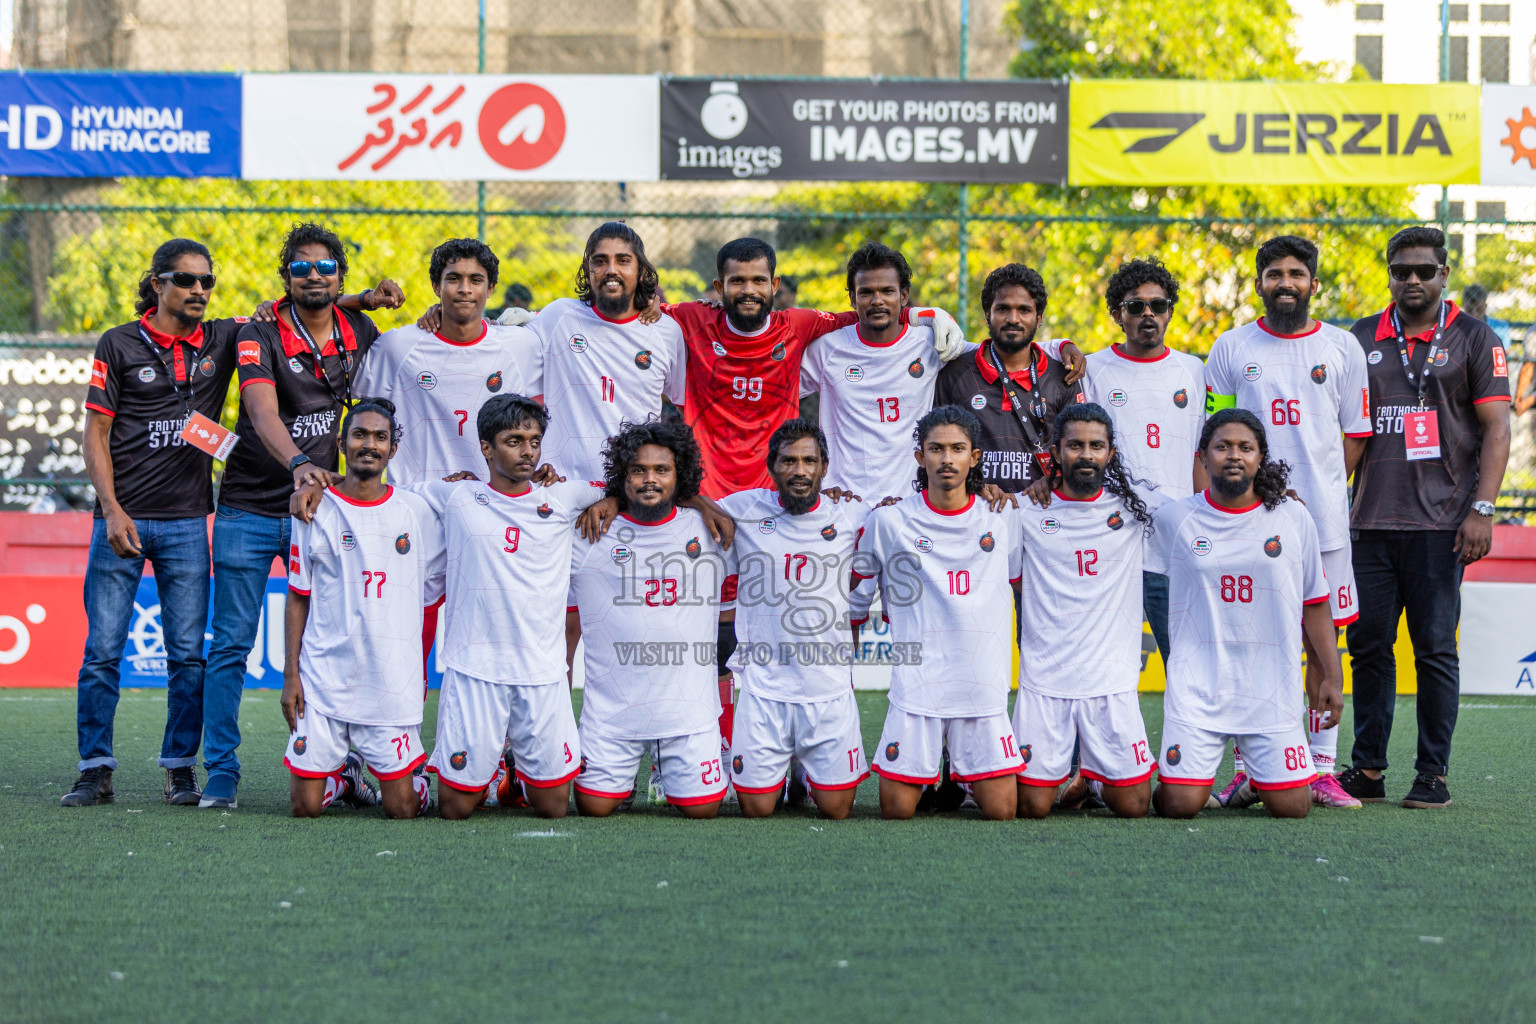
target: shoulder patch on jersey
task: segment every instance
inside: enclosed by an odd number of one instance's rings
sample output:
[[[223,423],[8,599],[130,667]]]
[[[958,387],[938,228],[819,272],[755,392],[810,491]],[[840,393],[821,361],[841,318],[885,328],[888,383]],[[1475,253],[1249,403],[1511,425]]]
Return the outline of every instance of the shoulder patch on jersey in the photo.
[[[832,524],[828,524],[819,532],[823,539],[829,542],[834,540],[838,534],[836,526]]]
[[[212,357],[204,357],[199,363],[199,369],[204,376],[212,376],[215,371],[215,362]]]
[[[620,544],[614,547],[611,554],[612,561],[616,564],[626,564],[632,559],[633,555],[632,549],[625,545]]]
[[[1105,524],[1112,530],[1120,530],[1124,525],[1124,520],[1119,511],[1118,510],[1111,512]]]
[[[1263,545],[1263,551],[1269,557],[1274,558],[1278,558],[1282,552],[1282,546],[1280,537],[1278,534],[1266,540]]]
[[[237,347],[237,358],[239,363],[243,365],[252,365],[260,363],[260,343],[253,339],[238,340]]]
[[[758,531],[766,536],[774,533],[776,529],[776,520],[772,517],[766,517],[758,523]]]
[[[573,353],[580,354],[586,351],[588,343],[584,336],[578,334],[572,336],[568,344],[570,349]]]
[[[547,502],[540,505],[535,511],[540,518],[547,519],[553,514],[553,510]]]
[[[1173,401],[1176,407],[1182,409],[1187,407],[1189,399],[1187,389],[1181,388],[1173,394]]]
[[[394,546],[397,552],[403,555],[407,554],[411,548],[410,538],[408,533],[403,533],[395,539]]]
[[[1128,393],[1122,389],[1116,388],[1109,391],[1108,400],[1111,405],[1118,407],[1124,406],[1128,400]]]
[[[1310,373],[1310,377],[1314,383],[1321,385],[1325,383],[1327,379],[1327,368],[1326,364],[1318,364],[1311,368]]]
[[[770,357],[776,361],[781,361],[785,359],[786,355],[786,350],[784,345],[781,341],[771,350]]]
[[[924,553],[930,553],[933,549],[933,544],[930,538],[923,536],[919,536],[914,541],[914,546],[917,551]]]
[[[992,533],[988,531],[981,536],[979,540],[979,547],[984,552],[992,552],[995,547],[995,540]]]
[[[985,395],[979,393],[972,396],[970,400],[970,404],[973,409],[979,411],[985,409],[988,403]]]
[[[1050,534],[1054,534],[1060,530],[1060,521],[1054,517],[1048,516],[1040,520],[1040,526],[1043,533]]]
[[[1213,543],[1208,537],[1200,536],[1193,539],[1191,546],[1191,551],[1198,556],[1204,556],[1210,553],[1213,548]]]
[[[356,541],[354,535],[349,531],[343,531],[340,536],[340,541],[341,547],[345,550],[352,550],[356,545]]]
[[[887,744],[884,752],[887,760],[893,762],[897,760],[899,756],[899,741],[894,741]]]
[[[862,380],[864,372],[861,366],[855,364],[846,368],[844,372],[845,379],[851,382],[858,382]]]
[[[1252,381],[1259,379],[1262,375],[1262,368],[1259,364],[1250,362],[1246,364],[1243,370],[1243,376],[1245,380]]]
[[[702,547],[698,537],[693,537],[685,544],[685,553],[691,559],[697,559],[702,552]]]
[[[907,371],[912,378],[921,378],[925,371],[925,369],[921,359],[917,359],[908,365]]]
[[[503,386],[503,375],[501,370],[496,370],[487,377],[486,382],[487,390],[493,393],[499,392]]]
[[[1164,761],[1170,765],[1177,765],[1180,761],[1182,756],[1178,744],[1174,744],[1165,750]]]
[[[1372,365],[1379,364],[1382,360],[1383,356],[1381,350],[1372,350],[1367,357],[1367,362]]]

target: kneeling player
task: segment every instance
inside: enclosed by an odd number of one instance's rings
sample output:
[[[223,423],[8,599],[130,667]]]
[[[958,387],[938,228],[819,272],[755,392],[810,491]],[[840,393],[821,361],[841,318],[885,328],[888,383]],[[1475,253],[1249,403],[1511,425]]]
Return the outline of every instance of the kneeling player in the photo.
[[[1149,804],[1154,769],[1136,690],[1140,672],[1143,550],[1152,520],[1146,505],[1131,487],[1115,446],[1113,423],[1106,410],[1095,404],[1074,404],[1057,414],[1052,432],[1055,499],[1048,509],[1027,504],[1021,511],[1023,552],[1019,687],[1012,723],[1025,768],[1018,776],[1018,815],[1045,818],[1068,775],[1075,741],[1081,744],[1081,771],[1111,811],[1122,817],[1145,817]]]
[[[1248,410],[1225,409],[1206,420],[1198,451],[1212,482],[1209,490],[1166,505],[1158,512],[1148,558],[1152,569],[1170,576],[1170,656],[1159,781],[1153,801],[1160,815],[1189,818],[1205,807],[1228,737],[1240,744],[1252,785],[1273,817],[1304,817],[1309,812],[1313,772],[1302,718],[1301,655],[1303,629],[1320,657],[1322,678],[1311,709],[1323,713],[1324,728],[1337,724],[1342,711],[1342,682],[1316,528],[1307,509],[1285,497],[1288,467],[1269,459],[1265,428]]]
[[[578,544],[572,555],[567,619],[575,618],[584,642],[585,685],[580,723],[581,767],[575,782],[577,807],[583,815],[607,817],[631,795],[642,755],[649,746],[659,762],[666,799],[689,818],[715,818],[727,788],[722,762],[715,646],[724,563],[700,512],[676,503],[697,496],[702,476],[700,450],[689,427],[678,421],[653,420],[625,425],[604,447],[606,491],[619,502],[620,516],[612,532],[598,544]]]
[[[284,763],[292,773],[289,800],[295,817],[315,817],[338,796],[355,804],[370,803],[348,747],[353,745],[381,784],[383,807],[392,818],[413,818],[428,805],[427,780],[412,773],[426,758],[419,739],[424,700],[421,637],[424,605],[437,597],[428,591],[442,571],[442,550],[436,519],[421,498],[386,485],[382,478],[399,436],[391,404],[380,400],[365,400],[352,407],[341,424],[339,445],[346,463],[346,477],[324,494],[311,522],[293,521],[286,614],[286,653],[282,708],[291,733]]]
[[[922,417],[915,428],[918,496],[873,510],[857,546],[870,562],[856,567],[861,579],[854,592],[855,637],[878,584],[895,652],[888,714],[871,768],[880,778],[881,813],[884,818],[909,819],[915,814],[923,786],[939,782],[942,750],[948,746],[952,779],[971,784],[972,795],[987,819],[1012,820],[1018,804],[1014,777],[1023,766],[1007,711],[1013,625],[1013,592],[1020,574],[1020,528],[1015,509],[993,512],[976,495],[982,486],[979,420],[968,410],[952,405],[938,407]]]
[[[859,713],[852,686],[847,579],[866,508],[858,499],[835,503],[819,493],[828,468],[824,434],[810,421],[796,418],[781,425],[768,440],[767,465],[776,488],[745,490],[727,496],[719,503],[739,525],[725,561],[737,580],[735,629],[741,693],[735,713],[730,760],[731,776],[744,817],[768,817],[778,803],[791,757],[798,757],[806,772],[812,798],[823,815],[840,820],[850,813],[857,787],[868,775],[863,755]]]

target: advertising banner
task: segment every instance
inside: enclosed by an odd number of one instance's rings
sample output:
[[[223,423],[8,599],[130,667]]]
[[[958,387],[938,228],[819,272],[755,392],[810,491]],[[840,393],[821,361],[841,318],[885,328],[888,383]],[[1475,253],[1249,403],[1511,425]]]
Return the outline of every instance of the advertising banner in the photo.
[[[237,75],[200,75],[40,72],[0,72],[0,176],[110,177],[119,176],[234,177],[240,174],[241,129],[240,112],[241,81]]]
[[[1072,85],[1070,181],[1076,185],[1247,184],[1347,184],[1356,185],[1477,183],[1480,159],[1478,86],[1463,84],[1306,84],[1130,80],[1077,82]]]
[[[92,349],[83,341],[56,345],[42,340],[34,344],[0,345],[0,447],[0,479],[51,479],[86,484],[82,439],[85,414],[83,400],[90,380]],[[0,489],[0,510],[24,511],[51,488],[40,484],[8,484]]]
[[[661,176],[666,179],[895,180],[942,182],[1065,182],[1067,166],[1068,87],[1063,83],[1036,81],[934,81],[792,80],[665,79],[661,86]]]
[[[658,177],[658,80],[653,76],[608,75],[294,74],[246,74],[243,101],[243,177],[254,179],[653,181]]]
[[[1501,186],[1514,185],[1536,186],[1536,86],[1485,85],[1482,89],[1482,111],[1481,184]]]

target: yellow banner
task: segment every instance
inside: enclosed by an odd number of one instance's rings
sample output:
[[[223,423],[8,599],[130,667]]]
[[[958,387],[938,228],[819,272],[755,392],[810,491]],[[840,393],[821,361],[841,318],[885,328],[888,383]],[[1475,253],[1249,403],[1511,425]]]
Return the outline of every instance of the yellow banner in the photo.
[[[1074,82],[1070,94],[1069,180],[1073,185],[1277,184],[1346,184],[1353,185],[1477,183],[1480,169],[1479,88],[1470,84],[1409,85],[1369,83],[1321,84],[1125,80]]]

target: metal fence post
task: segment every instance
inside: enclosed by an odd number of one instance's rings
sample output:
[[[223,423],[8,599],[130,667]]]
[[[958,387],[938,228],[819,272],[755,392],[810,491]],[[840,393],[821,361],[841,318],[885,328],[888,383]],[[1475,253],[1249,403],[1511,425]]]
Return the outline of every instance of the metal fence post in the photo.
[[[1440,15],[1441,29],[1440,52],[1440,81],[1444,83],[1450,81],[1450,38],[1449,34],[1450,18],[1450,7],[1449,0],[1442,0]],[[1439,205],[1439,214],[1440,226],[1443,234],[1449,235],[1449,191],[1447,185],[1442,185],[1442,193]]]
[[[958,232],[957,319],[964,330],[968,321],[969,288],[968,283],[968,223],[969,183],[962,183],[959,188],[957,226]],[[968,75],[970,0],[960,0],[958,78],[963,81]]]
[[[486,68],[487,18],[487,7],[486,0],[479,0],[478,9],[478,31],[477,72],[484,75]],[[484,243],[486,236],[486,182],[482,180],[477,182],[477,239]]]

